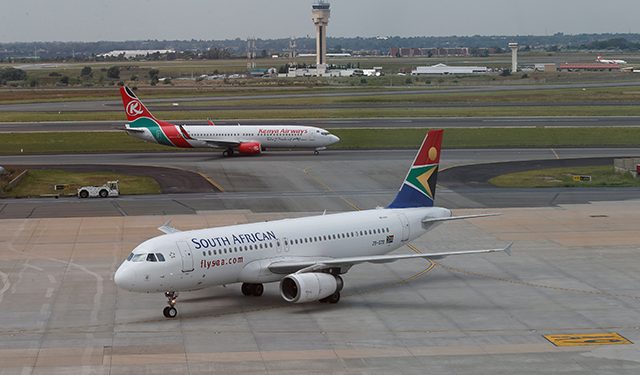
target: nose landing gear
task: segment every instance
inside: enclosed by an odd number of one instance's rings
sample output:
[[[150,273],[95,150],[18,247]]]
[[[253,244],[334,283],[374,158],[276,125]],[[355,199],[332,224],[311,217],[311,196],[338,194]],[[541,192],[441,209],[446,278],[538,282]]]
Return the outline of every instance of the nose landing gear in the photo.
[[[165,292],[165,297],[167,297],[168,301],[167,300],[168,305],[163,310],[163,315],[167,318],[175,318],[177,315],[177,309],[173,306],[175,306],[177,297],[178,297],[178,293],[173,291],[169,291]]]

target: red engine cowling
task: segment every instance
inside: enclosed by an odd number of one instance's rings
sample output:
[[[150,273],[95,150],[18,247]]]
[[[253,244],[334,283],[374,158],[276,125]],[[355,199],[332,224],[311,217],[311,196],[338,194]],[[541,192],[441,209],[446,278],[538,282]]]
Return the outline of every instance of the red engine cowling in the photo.
[[[248,142],[244,143],[241,143],[238,147],[238,151],[240,154],[251,155],[256,155],[261,153],[262,147],[261,149],[261,144],[258,142]]]

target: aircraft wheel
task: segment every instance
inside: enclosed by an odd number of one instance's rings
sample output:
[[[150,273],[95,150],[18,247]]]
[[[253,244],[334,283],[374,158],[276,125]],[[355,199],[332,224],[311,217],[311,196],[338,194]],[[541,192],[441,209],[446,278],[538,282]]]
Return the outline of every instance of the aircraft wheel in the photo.
[[[339,302],[340,298],[340,294],[341,293],[337,292],[328,297],[328,302],[334,304]]]
[[[314,153],[314,155],[319,155],[319,151],[317,150],[315,150]]]
[[[249,296],[252,295],[252,292],[250,284],[244,283],[243,283],[241,287],[242,294],[245,296]]]
[[[264,289],[263,284],[254,284],[252,292],[252,295],[258,297],[263,295]]]
[[[163,315],[167,318],[175,318],[177,315],[177,309],[174,307],[170,306],[166,306],[163,310]]]

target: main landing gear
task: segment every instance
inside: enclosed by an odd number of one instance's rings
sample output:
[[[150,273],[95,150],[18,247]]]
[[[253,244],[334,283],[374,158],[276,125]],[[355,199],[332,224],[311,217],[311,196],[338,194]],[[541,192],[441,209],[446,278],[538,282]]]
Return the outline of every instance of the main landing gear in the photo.
[[[177,309],[173,306],[175,306],[177,297],[178,297],[178,293],[173,291],[169,291],[165,292],[165,297],[169,300],[167,301],[168,305],[163,310],[163,315],[167,318],[175,318],[177,315]]]
[[[319,302],[324,303],[329,303],[334,304],[339,302],[340,298],[340,292],[335,292],[335,293],[325,298],[319,300]]]
[[[246,296],[254,296],[258,297],[262,295],[264,291],[264,289],[263,284],[262,284],[243,283],[241,287],[242,294]]]
[[[234,155],[234,151],[233,148],[229,148],[224,151],[223,152],[223,157],[232,157]]]

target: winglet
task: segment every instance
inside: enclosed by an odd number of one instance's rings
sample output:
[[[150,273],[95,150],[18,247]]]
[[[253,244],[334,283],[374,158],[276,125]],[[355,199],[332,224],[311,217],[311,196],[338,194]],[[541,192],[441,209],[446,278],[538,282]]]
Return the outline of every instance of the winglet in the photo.
[[[161,226],[157,229],[166,234],[168,234],[180,232],[181,231],[177,229],[170,226],[171,220],[172,219],[168,220]]]
[[[208,118],[207,121],[210,126],[215,126],[215,123],[210,119],[212,118]]]
[[[502,250],[509,256],[511,256],[512,255],[511,250],[512,244],[513,246],[513,242],[511,242]]]

